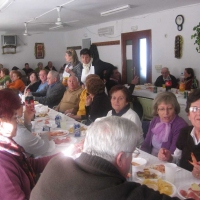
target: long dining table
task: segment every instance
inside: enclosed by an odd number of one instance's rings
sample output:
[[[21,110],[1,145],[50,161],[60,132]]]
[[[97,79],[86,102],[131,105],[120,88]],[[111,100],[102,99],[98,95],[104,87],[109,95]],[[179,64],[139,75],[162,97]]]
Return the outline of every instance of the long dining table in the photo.
[[[68,116],[51,109],[48,108],[48,112],[47,115],[40,117],[36,117],[33,123],[33,131],[36,133],[43,133],[43,127],[47,125],[50,127],[50,130],[61,130],[65,131],[70,132],[75,123],[79,123],[84,129],[85,130],[81,132],[81,137],[75,137],[73,133],[72,132],[66,137],[70,137],[70,141],[65,144],[61,144],[56,145],[53,141],[53,145],[50,148],[48,152],[40,156],[42,157],[52,155],[57,153],[62,152],[67,156],[71,156],[68,151],[72,145],[79,143],[85,138],[87,126],[76,121]],[[182,168],[178,167],[176,172],[174,184],[176,188],[176,192],[175,196],[177,196],[181,199],[182,199],[178,194],[178,190],[180,186],[188,184],[196,183],[200,183],[200,180],[193,177],[191,172],[188,171]],[[161,161],[156,157],[141,150],[139,150],[140,152],[139,157],[146,159],[147,161],[146,167],[151,166],[157,164],[164,164],[167,162]],[[55,118],[58,114],[61,118],[61,128],[56,128],[55,119]],[[132,175],[129,179],[129,181],[139,182],[138,181],[138,180],[134,174],[134,172],[130,171]],[[39,104],[37,105],[36,106],[36,110],[42,110],[45,106]],[[161,178],[165,180],[165,177],[164,176]],[[76,158],[78,156],[72,156],[72,157]],[[79,152],[77,155],[80,154]],[[47,124],[45,123],[48,122]]]

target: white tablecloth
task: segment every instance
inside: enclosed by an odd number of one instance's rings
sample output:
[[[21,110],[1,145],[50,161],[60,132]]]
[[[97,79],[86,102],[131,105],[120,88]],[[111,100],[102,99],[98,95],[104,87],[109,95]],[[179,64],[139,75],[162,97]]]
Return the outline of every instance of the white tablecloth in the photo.
[[[75,122],[76,124],[78,123],[82,126],[86,128],[87,128],[87,126],[78,122],[64,114],[58,112],[52,109],[49,109],[48,115],[44,117],[36,117],[33,123],[33,132],[39,134],[43,132],[43,126],[47,125],[48,126],[50,127],[50,130],[58,130],[58,129],[67,131],[74,126]],[[48,152],[42,155],[41,156],[41,157],[46,156],[53,155],[60,152],[65,152],[67,148],[68,149],[70,145],[77,143],[83,139],[85,138],[85,131],[82,131],[81,133],[81,137],[74,137],[74,134],[70,133],[68,136],[70,137],[70,142],[57,145],[53,142],[50,143],[50,146]],[[56,128],[55,120],[55,116],[57,115],[60,115],[62,119],[61,120],[61,128]],[[45,124],[45,119],[48,119],[49,124]],[[39,104],[35,106],[38,107],[43,107],[43,105]],[[41,109],[37,109],[35,110],[39,110]]]
[[[176,173],[175,180],[173,184],[176,186],[177,191],[179,190],[177,189],[181,186],[194,183],[200,183],[200,180],[193,177],[191,172],[179,167]],[[140,154],[138,157],[146,158],[147,162],[146,166],[151,166],[156,164],[165,163],[167,162],[161,161],[157,158],[158,157],[153,156],[152,155],[140,150],[141,153]],[[132,173],[131,181],[138,181],[136,177]],[[177,197],[178,195],[178,191],[176,195]],[[163,179],[165,179],[164,176]]]

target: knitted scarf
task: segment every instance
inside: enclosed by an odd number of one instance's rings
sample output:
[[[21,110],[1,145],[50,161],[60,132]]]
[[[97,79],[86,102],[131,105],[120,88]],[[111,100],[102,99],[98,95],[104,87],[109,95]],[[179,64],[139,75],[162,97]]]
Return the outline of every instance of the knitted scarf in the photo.
[[[24,150],[23,147],[19,146],[15,141],[7,137],[0,135],[0,151],[6,152],[11,154],[15,156],[16,159],[24,171],[27,175],[30,181],[30,185],[32,190],[36,183],[35,179],[36,177],[36,176],[34,172],[32,167],[29,162],[26,158],[26,155]]]

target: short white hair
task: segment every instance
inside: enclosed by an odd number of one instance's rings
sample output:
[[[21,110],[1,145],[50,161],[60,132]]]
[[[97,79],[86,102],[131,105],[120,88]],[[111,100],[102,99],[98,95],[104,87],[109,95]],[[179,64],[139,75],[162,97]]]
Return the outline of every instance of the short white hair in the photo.
[[[140,134],[138,128],[135,123],[131,121],[128,119],[115,116],[108,116],[110,117],[106,117],[99,119],[89,126],[85,139],[83,152],[94,156],[98,156],[103,158],[113,163],[117,155],[121,152],[130,153],[134,151],[138,142]]]
[[[53,70],[49,71],[49,74],[53,75],[52,76],[52,78],[56,78],[56,82],[60,82],[60,77],[58,72]]]

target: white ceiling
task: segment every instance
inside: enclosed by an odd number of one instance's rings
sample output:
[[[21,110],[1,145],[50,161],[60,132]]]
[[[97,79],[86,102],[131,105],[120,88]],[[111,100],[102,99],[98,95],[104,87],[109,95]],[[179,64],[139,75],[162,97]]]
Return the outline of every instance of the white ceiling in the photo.
[[[75,20],[79,21],[72,23],[60,30],[61,31],[73,30],[76,29],[105,22],[121,19],[136,16],[165,10],[194,4],[199,4],[200,2],[199,0],[75,0],[68,4],[64,5],[61,11],[61,18],[63,22],[67,22]],[[15,0],[7,9],[0,13],[0,30],[8,34],[22,34],[24,31],[24,22],[30,21],[46,12],[51,10],[70,1],[71,0]],[[122,6],[128,4],[132,7],[129,10],[115,14],[103,17],[100,16],[100,12]],[[57,18],[57,13],[56,9],[39,18],[34,22],[56,22]],[[28,24],[28,32],[36,32],[41,31],[45,32],[50,31],[49,28],[55,26],[51,24],[45,25],[38,25]]]

